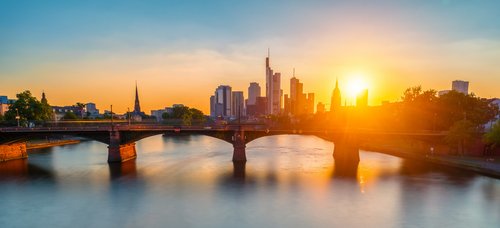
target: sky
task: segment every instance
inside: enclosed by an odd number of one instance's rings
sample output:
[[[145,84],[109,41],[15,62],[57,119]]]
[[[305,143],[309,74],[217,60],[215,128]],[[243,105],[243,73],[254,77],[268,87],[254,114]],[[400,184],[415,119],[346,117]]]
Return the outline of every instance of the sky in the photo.
[[[369,91],[369,105],[378,105],[383,101],[398,101],[406,88],[420,85],[425,89],[450,90],[452,80],[470,80],[470,91],[481,97],[500,97],[500,0],[409,0],[283,1],[256,0],[252,1],[193,1],[188,0],[154,1],[125,0],[115,1],[44,1],[0,0],[0,94],[12,97],[27,89],[39,98],[44,90],[51,105],[71,105],[77,102],[95,102],[100,110],[109,109],[110,104],[117,112],[124,112],[129,108],[133,109],[135,86],[137,80],[142,109],[147,112],[180,103],[209,112],[209,99],[218,85],[231,85],[234,91],[244,91],[246,97],[249,82],[258,82],[265,96],[265,58],[270,47],[271,68],[282,73],[282,86],[284,94],[289,93],[289,80],[295,67],[296,75],[304,84],[304,92],[315,92],[316,101],[328,104],[337,78],[344,101],[353,102],[346,91],[349,83],[355,78],[364,82]]]

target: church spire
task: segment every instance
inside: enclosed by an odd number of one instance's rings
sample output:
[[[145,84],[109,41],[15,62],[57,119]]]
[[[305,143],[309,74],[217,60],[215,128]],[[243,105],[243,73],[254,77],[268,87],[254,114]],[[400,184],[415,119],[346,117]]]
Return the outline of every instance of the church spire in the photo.
[[[141,113],[141,111],[139,99],[138,92],[137,82],[136,80],[135,96],[135,102],[134,109],[134,113],[137,114]]]
[[[41,102],[43,104],[47,104],[48,102],[46,98],[46,96],[44,92],[45,91],[42,91],[42,95]]]

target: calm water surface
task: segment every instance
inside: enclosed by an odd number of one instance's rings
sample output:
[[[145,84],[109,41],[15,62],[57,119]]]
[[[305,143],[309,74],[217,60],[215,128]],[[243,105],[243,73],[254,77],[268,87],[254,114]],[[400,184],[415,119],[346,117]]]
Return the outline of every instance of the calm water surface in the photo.
[[[311,136],[276,136],[259,139],[247,144],[247,165],[235,165],[231,162],[232,146],[225,142],[205,136],[170,138],[155,136],[137,142],[138,159],[113,166],[107,164],[107,145],[92,141],[41,150],[32,151],[28,160],[22,160],[0,163],[0,227],[500,227],[500,180],[461,171],[426,166],[394,157],[373,152],[361,152],[361,160],[356,174],[349,176],[340,175],[335,170],[332,155],[333,143]]]

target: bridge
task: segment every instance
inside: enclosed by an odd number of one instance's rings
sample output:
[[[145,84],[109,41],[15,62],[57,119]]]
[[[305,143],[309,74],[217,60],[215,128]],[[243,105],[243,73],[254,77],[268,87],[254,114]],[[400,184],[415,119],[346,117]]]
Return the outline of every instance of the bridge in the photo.
[[[135,143],[141,139],[160,134],[169,137],[183,135],[205,135],[225,141],[233,145],[233,152],[232,161],[237,162],[246,162],[246,144],[258,138],[276,135],[313,135],[332,142],[335,144],[333,155],[336,163],[343,164],[357,164],[359,160],[359,143],[377,137],[389,137],[408,138],[425,141],[441,141],[447,132],[439,132],[425,131],[417,132],[385,131],[365,129],[338,129],[316,130],[278,129],[270,129],[260,125],[229,125],[217,127],[176,126],[154,125],[124,125],[108,126],[47,127],[23,128],[19,127],[0,128],[0,161],[23,158],[27,158],[26,143],[29,139],[61,135],[76,136],[98,141],[108,145],[108,163],[123,162],[137,157]]]

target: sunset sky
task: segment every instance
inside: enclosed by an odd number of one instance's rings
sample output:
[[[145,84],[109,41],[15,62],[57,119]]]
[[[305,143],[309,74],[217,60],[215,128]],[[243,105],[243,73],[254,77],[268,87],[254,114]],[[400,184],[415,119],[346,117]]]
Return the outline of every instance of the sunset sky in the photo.
[[[368,86],[370,105],[379,105],[383,100],[397,101],[406,87],[418,85],[439,90],[450,89],[452,79],[470,80],[470,91],[482,97],[500,97],[500,1],[475,0],[381,1],[292,1],[125,1],[16,1],[0,0],[0,95],[14,97],[16,93],[27,90],[39,97],[44,89],[51,105],[71,105],[77,102],[95,102],[100,110],[109,109],[110,103],[119,113],[133,107],[135,81],[138,82],[142,109],[146,112],[179,103],[198,108],[207,113],[209,109],[209,99],[218,85],[226,84],[246,93],[251,81],[259,82],[265,94],[265,60],[267,48],[271,48],[271,67],[282,74],[282,88],[286,94],[289,90],[289,80],[295,67],[297,76],[304,84],[304,92],[316,92],[316,102],[328,103],[337,77],[342,93],[353,77],[359,77]]]

